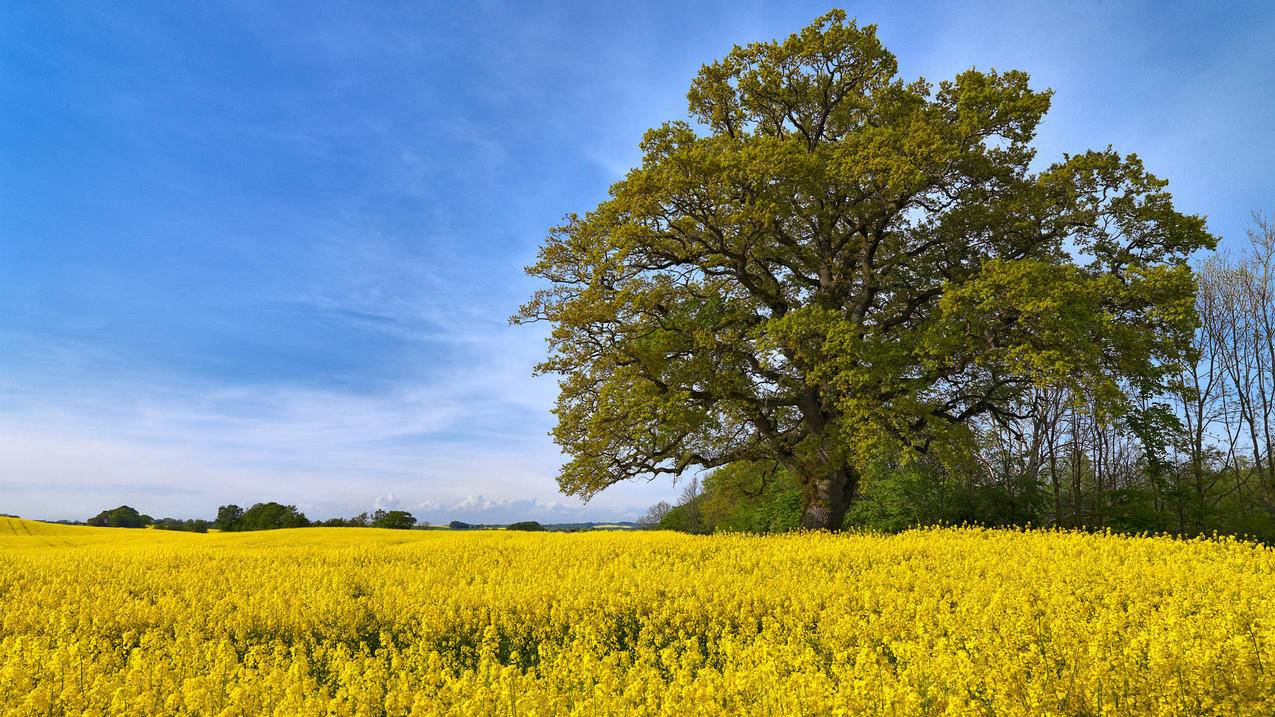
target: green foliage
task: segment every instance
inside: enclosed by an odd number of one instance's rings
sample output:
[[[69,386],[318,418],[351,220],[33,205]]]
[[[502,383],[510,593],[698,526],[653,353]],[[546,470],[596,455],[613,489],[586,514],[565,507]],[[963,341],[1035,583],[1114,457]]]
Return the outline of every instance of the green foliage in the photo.
[[[113,509],[105,510],[93,517],[88,519],[87,524],[91,526],[104,527],[143,528],[151,525],[154,521],[150,516],[141,514],[130,506],[123,505]]]
[[[213,528],[225,532],[233,531],[238,529],[237,527],[243,515],[243,509],[236,505],[231,504],[219,507],[217,515],[213,523]]]
[[[1032,142],[1052,93],[1031,88],[1026,73],[967,71],[939,84],[898,79],[896,59],[880,44],[873,26],[859,26],[835,10],[782,42],[751,43],[702,68],[689,90],[689,111],[705,131],[679,120],[651,129],[642,140],[642,163],[611,187],[609,199],[553,228],[529,274],[547,281],[514,320],[552,324],[548,356],[537,371],[561,375],[554,436],[569,458],[558,478],[562,491],[588,497],[620,481],[748,462],[782,466],[801,489],[804,527],[839,528],[863,472],[881,451],[954,452],[972,442],[970,422],[985,415],[1003,419],[1034,388],[1051,383],[1086,391],[1112,416],[1129,409],[1122,385],[1153,389],[1183,359],[1195,318],[1190,252],[1214,244],[1201,218],[1176,212],[1164,181],[1147,172],[1138,158],[1108,149],[1068,155],[1038,171]],[[1015,492],[978,498],[1014,514],[1022,498]],[[687,507],[664,518],[703,529],[704,516]]]
[[[847,516],[843,527],[895,532],[918,526],[973,524],[993,527],[1054,525],[1132,533],[1205,535],[1217,532],[1275,543],[1275,512],[1254,508],[1243,501],[1240,491],[1225,489],[1228,479],[1240,485],[1255,485],[1262,476],[1248,465],[1237,478],[1209,469],[1203,478],[1216,488],[1203,494],[1191,483],[1190,465],[1165,463],[1155,472],[1147,458],[1126,484],[1108,488],[1095,486],[1089,465],[1081,465],[1081,494],[1065,482],[1060,488],[1064,522],[1056,521],[1048,474],[1013,474],[996,478],[930,459],[901,462],[897,456],[877,459],[865,470],[863,487]],[[657,528],[692,533],[739,531],[755,533],[779,532],[797,528],[803,510],[799,484],[784,471],[745,462],[716,470],[705,478],[702,492],[662,512]],[[1073,467],[1063,463],[1062,472],[1069,478]],[[1074,520],[1072,510],[1085,517]]]
[[[234,505],[221,506],[218,511],[218,516],[212,525],[222,531],[251,531],[304,527],[311,525],[305,515],[299,512],[295,506],[280,504],[276,502],[257,503],[245,511]]]
[[[655,528],[693,533],[734,532],[768,533],[792,530],[799,526],[803,505],[801,487],[788,472],[773,463],[743,462],[720,468],[705,476],[702,488],[685,494],[679,505],[661,511],[662,516]]]
[[[930,460],[919,460],[902,463],[896,460],[877,459],[866,473],[862,494],[847,516],[847,525],[884,531],[898,531],[917,526],[944,524],[974,524],[994,527],[1033,524],[1040,525],[1046,509],[1048,497],[1042,483],[1019,475],[1006,480],[972,480],[972,474],[953,470]]]
[[[506,526],[506,530],[521,531],[544,531],[545,527],[537,521],[522,521],[510,524]]]
[[[312,522],[311,525],[318,527],[370,527],[392,529],[410,529],[418,525],[416,518],[407,511],[395,510],[387,511],[379,509],[371,514],[364,512],[347,519],[338,517],[320,521]],[[429,525],[425,522],[422,527]]]
[[[767,533],[791,530],[799,526],[803,505],[802,488],[789,472],[772,463],[742,462],[717,469],[705,478],[701,508],[705,523],[710,526],[712,532],[734,532]]]
[[[311,527],[367,527],[367,523],[360,518],[366,518],[366,512],[357,516],[348,519],[340,517],[335,517],[324,520],[311,521]]]
[[[371,523],[372,527],[392,529],[410,529],[416,525],[416,518],[406,511],[398,510],[385,511],[379,509],[373,514]]]
[[[700,534],[711,532],[708,526],[705,526],[701,517],[700,506],[695,502],[676,505],[666,512],[656,527],[662,530],[670,530],[687,533]]]
[[[153,527],[162,530],[169,530],[187,532],[206,533],[212,524],[209,521],[200,519],[190,519],[163,518],[153,522]]]

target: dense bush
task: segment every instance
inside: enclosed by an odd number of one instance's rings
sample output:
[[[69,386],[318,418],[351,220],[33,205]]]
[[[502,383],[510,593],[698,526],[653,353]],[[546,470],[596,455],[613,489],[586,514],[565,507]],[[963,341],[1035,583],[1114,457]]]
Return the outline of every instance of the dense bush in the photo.
[[[734,532],[767,533],[795,529],[799,523],[803,506],[801,488],[789,473],[771,464],[756,462],[741,462],[726,466],[707,475],[702,484],[692,481],[684,490],[679,504],[665,511],[655,527],[693,533]]]
[[[976,524],[990,527],[1035,524],[1040,525],[1048,505],[1048,496],[1038,482],[1014,476],[998,481],[980,481],[973,477],[978,474],[962,470],[959,466],[939,466],[936,461],[917,459],[907,463],[894,460],[881,460],[870,466],[865,472],[860,494],[847,517],[847,526],[889,531],[896,531],[922,525],[947,524]]]

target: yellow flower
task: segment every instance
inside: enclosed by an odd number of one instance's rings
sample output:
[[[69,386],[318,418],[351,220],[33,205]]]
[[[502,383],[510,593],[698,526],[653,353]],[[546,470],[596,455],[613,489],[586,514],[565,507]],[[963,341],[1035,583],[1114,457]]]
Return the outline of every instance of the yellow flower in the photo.
[[[689,537],[673,533],[581,534],[314,529],[204,535],[59,526],[0,518],[0,594],[0,714],[560,715],[831,714],[960,715],[1275,715],[1275,553],[1269,548],[1228,538],[1188,540],[1059,532],[940,529],[884,534]]]

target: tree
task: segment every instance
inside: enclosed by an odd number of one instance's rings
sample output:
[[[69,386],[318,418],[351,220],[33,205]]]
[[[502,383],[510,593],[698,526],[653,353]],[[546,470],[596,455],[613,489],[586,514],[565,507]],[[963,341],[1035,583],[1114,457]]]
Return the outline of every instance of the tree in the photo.
[[[236,505],[231,504],[219,507],[216,518],[213,523],[213,528],[225,532],[235,531],[239,529],[239,523],[244,513],[243,509]]]
[[[705,476],[699,506],[702,521],[707,532],[737,531],[756,533],[780,532],[798,527],[803,508],[800,487],[794,482],[789,474],[774,463],[764,464],[748,462],[738,462],[715,470]]]
[[[506,526],[506,530],[517,531],[546,531],[545,527],[537,521],[522,521],[510,524]]]
[[[703,533],[709,531],[703,520],[701,499],[703,495],[703,488],[697,475],[684,485],[675,508],[666,517],[665,522],[672,520],[676,523],[676,529],[694,533]]]
[[[206,533],[211,524],[208,521],[200,519],[190,519],[162,518],[153,522],[153,525],[156,529],[178,531],[202,533]]]
[[[642,528],[647,529],[653,529],[658,527],[666,515],[672,510],[673,506],[666,501],[661,501],[651,506],[644,515],[637,520],[637,525]]]
[[[276,502],[257,503],[244,512],[233,529],[247,531],[305,527],[309,525],[308,519],[292,505],[283,505]]]
[[[874,26],[859,27],[834,10],[785,41],[750,44],[701,69],[688,94],[690,112],[700,127],[676,120],[645,133],[642,164],[611,187],[608,200],[552,229],[528,273],[547,282],[512,320],[551,323],[548,356],[536,371],[561,375],[554,438],[569,457],[557,480],[564,493],[589,497],[615,483],[749,461],[776,462],[796,477],[803,491],[802,527],[838,529],[858,486],[861,469],[883,451],[928,454],[964,450],[975,418],[1009,423],[1025,395],[1038,386],[1082,386],[1119,412],[1122,380],[1150,391],[1182,357],[1194,324],[1193,277],[1185,256],[1214,242],[1200,218],[1176,212],[1164,182],[1147,172],[1137,157],[1108,150],[1069,155],[1039,172],[1031,171],[1034,135],[1052,94],[1031,89],[1026,73],[968,71],[938,85],[898,80],[895,59],[877,40]]]
[[[394,529],[409,529],[416,525],[416,518],[406,511],[398,510],[386,511],[379,509],[374,512],[371,523],[372,527]]]
[[[452,530],[469,530],[474,528],[475,526],[458,520],[454,520],[449,522],[448,527]]]
[[[126,504],[113,509],[103,511],[88,520],[87,524],[91,526],[104,527],[141,528],[151,525],[154,521],[151,517],[140,513]]]

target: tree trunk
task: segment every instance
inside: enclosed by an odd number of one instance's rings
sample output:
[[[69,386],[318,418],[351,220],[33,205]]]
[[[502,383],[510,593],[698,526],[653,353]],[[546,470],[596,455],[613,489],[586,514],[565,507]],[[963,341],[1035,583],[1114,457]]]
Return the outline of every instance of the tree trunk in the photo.
[[[1056,436],[1051,434],[1050,438],[1049,459],[1051,481],[1054,505],[1054,527],[1058,528],[1062,527],[1063,519],[1063,510],[1056,451]]]
[[[801,528],[808,530],[823,530],[838,531],[842,529],[845,516],[857,489],[859,478],[857,473],[848,468],[834,471],[827,475],[815,479],[807,485],[805,508],[801,520]]]

